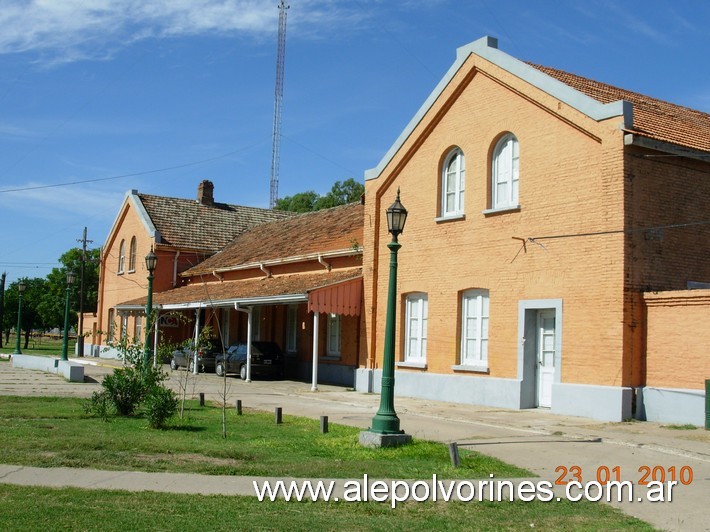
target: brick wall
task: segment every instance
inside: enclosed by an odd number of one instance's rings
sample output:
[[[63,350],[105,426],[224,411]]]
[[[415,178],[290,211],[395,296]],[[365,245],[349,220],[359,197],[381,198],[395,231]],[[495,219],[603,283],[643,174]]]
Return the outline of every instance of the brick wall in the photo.
[[[710,290],[683,290],[658,293],[645,293],[643,297],[646,305],[647,327],[647,356],[646,385],[653,387],[703,390],[705,379],[710,379],[710,358],[707,353],[710,342]]]
[[[396,360],[403,360],[403,295],[417,290],[429,294],[427,372],[452,373],[451,366],[459,363],[459,293],[472,287],[490,290],[489,375],[514,379],[517,374],[518,334],[518,301],[533,299],[563,299],[562,382],[621,386],[631,384],[631,356],[624,344],[624,233],[536,240],[541,245],[527,241],[525,251],[519,239],[621,230],[624,226],[624,147],[618,119],[597,123],[479,58],[472,55],[378,178],[366,182],[365,248],[365,313],[368,342],[363,344],[360,362],[363,367],[381,367],[389,260],[388,236],[384,211],[394,200],[398,186],[409,215],[404,234],[400,236]],[[490,207],[490,155],[497,139],[506,131],[515,134],[520,144],[519,211],[486,215],[481,212]],[[465,219],[436,223],[439,210],[441,162],[453,145],[460,147],[466,158]]]

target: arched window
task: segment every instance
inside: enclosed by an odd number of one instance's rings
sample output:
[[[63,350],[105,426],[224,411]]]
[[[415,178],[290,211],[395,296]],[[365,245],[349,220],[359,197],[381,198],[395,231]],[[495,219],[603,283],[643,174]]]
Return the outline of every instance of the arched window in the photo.
[[[136,238],[137,237],[133,236],[130,243],[129,252],[129,264],[128,268],[129,272],[134,272],[136,267]]]
[[[444,161],[442,170],[441,193],[441,217],[461,215],[464,211],[465,169],[465,161],[463,153],[458,147],[449,153]]]
[[[498,142],[494,150],[492,160],[491,208],[495,209],[504,208],[513,208],[518,207],[519,150],[518,140],[513,134],[505,134]]]
[[[117,273],[120,274],[124,273],[125,257],[125,240],[122,240],[120,244],[119,251],[118,268]]]

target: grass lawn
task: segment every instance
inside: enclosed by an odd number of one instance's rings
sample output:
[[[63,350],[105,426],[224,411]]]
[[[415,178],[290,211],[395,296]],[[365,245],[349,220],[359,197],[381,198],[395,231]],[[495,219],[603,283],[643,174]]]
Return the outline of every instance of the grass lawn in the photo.
[[[273,414],[247,410],[239,417],[232,408],[228,413],[228,438],[221,438],[221,408],[189,402],[186,418],[163,430],[150,430],[141,416],[104,421],[85,415],[82,399],[0,396],[0,433],[4,463],[49,467],[64,466],[116,470],[164,471],[232,475],[325,478],[359,478],[366,472],[371,478],[428,479],[435,473],[441,478],[487,478],[491,472],[498,478],[531,477],[529,472],[471,451],[461,450],[462,468],[451,468],[447,448],[442,444],[420,441],[398,449],[366,449],[357,444],[358,429],[331,423],[329,434],[320,434],[318,421],[285,415],[283,425],[274,425]],[[489,530],[537,528],[559,530],[653,530],[649,525],[599,503],[540,502],[401,503],[393,510],[388,503],[306,502],[259,502],[256,497],[188,495],[65,488],[60,489],[0,484],[0,530],[277,530],[445,530]]]
[[[465,503],[401,503],[395,510],[385,503],[260,502],[254,497],[205,496],[70,489],[56,489],[0,485],[0,530],[102,530],[310,530],[524,530],[654,530],[649,525],[602,504],[558,502],[502,503],[479,502]]]
[[[22,354],[56,357],[61,356],[63,339],[61,337],[39,336],[35,336],[31,337],[27,349],[25,349],[24,338],[24,334],[21,338],[21,348]],[[14,353],[16,345],[16,336],[10,335],[9,342],[5,343],[5,338],[3,334],[3,346],[0,350],[0,353],[9,354]],[[68,352],[70,357],[74,356],[75,348],[76,338],[68,338]]]
[[[163,471],[226,475],[310,477],[315,478],[358,478],[367,472],[371,477],[412,479],[429,478],[435,473],[441,478],[487,478],[492,472],[497,478],[532,477],[533,473],[471,451],[461,450],[461,468],[451,468],[448,447],[439,443],[420,441],[398,449],[367,449],[358,444],[359,429],[331,423],[329,434],[320,434],[319,421],[284,415],[284,423],[276,426],[273,414],[245,409],[241,417],[231,407],[227,412],[227,439],[221,437],[221,408],[212,406],[200,407],[198,402],[188,402],[185,419],[177,419],[165,430],[148,429],[146,420],[140,416],[102,421],[84,414],[85,399],[0,396],[0,430],[4,463],[45,467],[73,467],[118,470]]]

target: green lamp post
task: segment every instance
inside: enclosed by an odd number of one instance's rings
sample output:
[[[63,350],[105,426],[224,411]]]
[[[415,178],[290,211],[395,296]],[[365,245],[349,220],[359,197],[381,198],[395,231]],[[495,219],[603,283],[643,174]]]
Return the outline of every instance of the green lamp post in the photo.
[[[64,323],[63,339],[61,360],[65,361],[68,360],[68,340],[69,318],[69,309],[70,287],[74,283],[75,277],[73,271],[68,271],[66,276],[66,280],[67,284],[66,289],[65,308]]]
[[[146,326],[144,335],[145,339],[144,344],[144,367],[146,370],[149,366],[151,354],[151,348],[149,338],[152,325],[151,321],[152,315],[152,298],[154,274],[157,264],[157,256],[151,247],[150,251],[145,257],[145,264],[148,271],[148,296],[145,310],[146,316]]]
[[[21,326],[21,312],[23,292],[25,291],[26,286],[24,281],[20,280],[18,284],[18,314],[17,318],[16,339],[16,346],[14,354],[22,354],[20,346]]]
[[[382,435],[404,435],[400,427],[400,421],[394,409],[394,354],[396,315],[397,254],[401,246],[398,241],[398,237],[403,231],[407,216],[407,211],[400,201],[400,192],[398,188],[395,202],[386,211],[388,229],[392,236],[392,240],[387,246],[390,250],[390,266],[384,346],[384,352],[381,385],[381,396],[379,409],[372,421],[370,432]],[[392,444],[403,443],[409,440],[401,440]]]

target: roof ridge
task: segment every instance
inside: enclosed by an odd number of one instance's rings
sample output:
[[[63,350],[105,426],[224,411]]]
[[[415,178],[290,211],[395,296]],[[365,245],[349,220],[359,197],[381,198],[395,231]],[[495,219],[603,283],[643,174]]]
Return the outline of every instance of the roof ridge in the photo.
[[[197,204],[201,204],[195,199],[160,195],[137,192],[136,195],[140,198],[146,197],[182,201]],[[246,205],[221,202],[214,201],[214,205],[225,205],[231,207],[235,207],[247,209],[252,209],[261,211],[280,212],[288,213],[288,211],[278,211],[265,207],[258,207]]]

